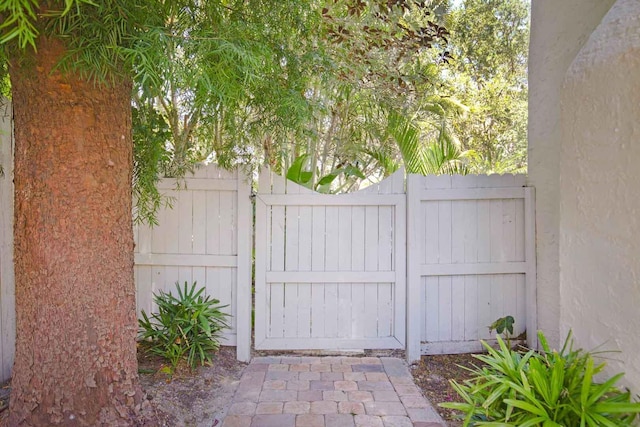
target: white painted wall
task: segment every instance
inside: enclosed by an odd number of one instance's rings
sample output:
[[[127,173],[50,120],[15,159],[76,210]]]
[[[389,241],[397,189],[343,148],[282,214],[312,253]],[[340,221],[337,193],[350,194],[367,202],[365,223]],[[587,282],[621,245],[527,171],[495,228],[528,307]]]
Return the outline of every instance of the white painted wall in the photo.
[[[561,303],[560,330],[563,335],[572,327],[580,346],[589,350],[604,343],[603,349],[623,351],[608,360],[608,375],[625,370],[625,383],[636,393],[640,391],[640,271],[640,148],[640,24],[640,2],[636,0],[618,0],[583,47],[566,74],[561,106],[562,138],[560,181],[560,288]]]
[[[538,326],[545,332],[551,343],[558,344],[559,338],[560,299],[559,286],[559,245],[560,199],[559,191],[560,149],[562,139],[560,121],[560,96],[561,86],[566,72],[578,52],[615,0],[532,0],[529,69],[529,151],[528,156],[529,184],[536,187],[536,201],[537,254]]]

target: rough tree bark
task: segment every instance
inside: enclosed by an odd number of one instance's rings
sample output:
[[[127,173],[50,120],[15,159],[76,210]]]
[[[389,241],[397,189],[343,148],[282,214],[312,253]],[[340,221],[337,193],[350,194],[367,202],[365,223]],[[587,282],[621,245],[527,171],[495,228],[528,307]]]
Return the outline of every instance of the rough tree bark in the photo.
[[[133,246],[131,204],[132,150],[129,83],[121,81],[109,87],[95,85],[75,76],[64,76],[52,69],[66,49],[60,41],[39,37],[37,53],[28,54],[26,60],[10,64],[15,122],[15,263],[17,341],[10,407],[10,425],[132,425],[142,397],[138,381],[135,339],[137,327],[135,312],[135,287],[133,277]]]

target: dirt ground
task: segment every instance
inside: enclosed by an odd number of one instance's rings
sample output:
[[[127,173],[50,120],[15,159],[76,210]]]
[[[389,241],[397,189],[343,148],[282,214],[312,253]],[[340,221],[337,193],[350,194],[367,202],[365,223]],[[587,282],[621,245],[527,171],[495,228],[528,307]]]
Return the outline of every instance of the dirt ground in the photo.
[[[454,354],[452,355],[440,355],[422,356],[420,363],[416,364],[411,367],[412,374],[416,383],[421,389],[423,393],[447,423],[452,427],[461,426],[462,424],[459,420],[460,413],[452,410],[439,407],[438,403],[457,401],[462,401],[449,383],[450,379],[460,383],[471,377],[471,373],[465,368],[473,368],[481,363],[470,354]]]
[[[152,424],[162,427],[167,426],[211,427],[220,425],[230,403],[239,381],[242,371],[246,364],[236,360],[236,347],[223,347],[212,357],[212,366],[198,367],[194,372],[184,366],[178,368],[172,376],[162,371],[167,366],[165,361],[157,357],[139,353],[139,368],[141,385],[149,400],[155,419]]]

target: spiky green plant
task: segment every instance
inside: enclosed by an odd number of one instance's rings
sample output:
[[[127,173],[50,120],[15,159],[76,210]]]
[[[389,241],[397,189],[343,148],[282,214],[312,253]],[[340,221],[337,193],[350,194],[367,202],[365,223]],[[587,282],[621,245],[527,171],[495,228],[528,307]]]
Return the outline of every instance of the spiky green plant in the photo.
[[[182,288],[176,281],[177,297],[162,291],[158,294],[154,294],[154,300],[158,307],[158,312],[152,314],[150,318],[143,309],[141,313],[139,336],[148,351],[165,358],[171,362],[173,369],[177,366],[181,359],[185,359],[190,367],[194,368],[198,362],[203,365],[207,362],[211,362],[211,352],[219,349],[222,330],[229,327],[227,320],[229,315],[221,311],[227,305],[220,305],[220,301],[204,295],[205,288],[196,289],[196,281],[189,287],[186,281]]]
[[[632,401],[630,392],[619,389],[615,385],[624,374],[620,373],[601,383],[596,382],[593,377],[604,370],[605,363],[596,364],[592,353],[573,348],[573,340],[570,332],[561,351],[551,350],[543,334],[538,332],[539,338],[543,351],[539,352],[532,350],[522,353],[509,349],[503,340],[498,336],[499,349],[495,349],[483,342],[488,354],[473,356],[487,365],[481,368],[472,369],[474,376],[462,384],[452,381],[452,385],[464,402],[454,402],[440,403],[442,407],[459,410],[464,413],[464,426],[485,426],[551,427],[572,426],[589,427],[604,426],[609,427],[633,425],[640,410],[640,403]]]

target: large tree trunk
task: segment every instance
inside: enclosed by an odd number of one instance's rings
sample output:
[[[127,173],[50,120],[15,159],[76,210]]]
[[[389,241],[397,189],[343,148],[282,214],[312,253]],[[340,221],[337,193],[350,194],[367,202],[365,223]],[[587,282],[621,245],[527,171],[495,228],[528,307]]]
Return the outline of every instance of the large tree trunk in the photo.
[[[132,152],[130,105],[130,84],[120,81],[108,87],[96,85],[76,76],[63,76],[52,68],[66,49],[61,42],[40,37],[37,53],[29,54],[25,61],[12,63],[10,69],[15,119],[15,263],[17,341],[10,407],[10,425],[129,425],[135,423],[135,414],[141,400],[141,392],[138,381],[135,338],[137,328],[133,274],[133,246],[131,206]]]

